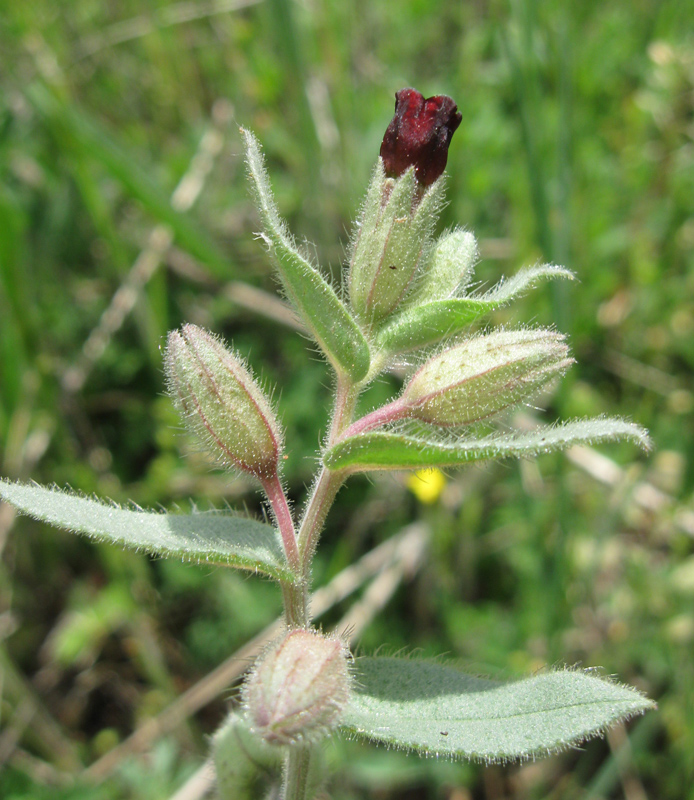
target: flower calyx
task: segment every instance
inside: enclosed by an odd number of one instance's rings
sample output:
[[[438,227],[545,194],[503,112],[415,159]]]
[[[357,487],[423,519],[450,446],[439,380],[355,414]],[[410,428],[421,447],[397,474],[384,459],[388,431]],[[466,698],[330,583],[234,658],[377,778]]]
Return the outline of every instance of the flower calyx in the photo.
[[[473,337],[443,351],[429,360],[414,374],[405,387],[400,400],[408,417],[439,426],[452,427],[472,424],[486,419],[532,396],[568,368],[572,362],[564,335],[549,329],[526,329],[522,330],[501,330]]]
[[[347,647],[338,637],[327,636],[316,630],[292,629],[280,640],[272,644],[259,659],[243,687],[243,696],[249,720],[253,728],[266,742],[280,746],[320,740],[336,727],[351,692],[350,656]]]
[[[165,368],[169,393],[177,409],[192,432],[201,440],[217,462],[226,467],[235,467],[254,476],[262,481],[277,474],[283,437],[281,429],[269,401],[239,355],[226,347],[218,337],[192,324],[186,324],[182,328],[169,334],[165,357]]]

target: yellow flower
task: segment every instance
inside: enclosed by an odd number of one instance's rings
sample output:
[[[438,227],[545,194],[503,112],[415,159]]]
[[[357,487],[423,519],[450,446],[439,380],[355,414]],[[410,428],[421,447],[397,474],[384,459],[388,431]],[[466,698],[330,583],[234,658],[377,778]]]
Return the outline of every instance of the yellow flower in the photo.
[[[414,472],[408,479],[407,486],[421,503],[432,504],[438,500],[446,484],[446,479],[443,473],[437,469],[427,469]]]

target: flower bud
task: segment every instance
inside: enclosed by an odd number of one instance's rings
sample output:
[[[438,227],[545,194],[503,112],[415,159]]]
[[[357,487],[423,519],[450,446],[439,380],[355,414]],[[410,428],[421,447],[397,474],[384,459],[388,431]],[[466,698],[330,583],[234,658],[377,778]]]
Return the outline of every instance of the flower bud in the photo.
[[[270,476],[276,472],[282,441],[282,433],[269,402],[238,354],[228,350],[218,338],[195,325],[187,324],[179,331],[173,331],[169,334],[165,358],[165,368],[169,392],[177,408],[189,426],[207,446],[216,460],[225,466],[234,466],[259,478]]]
[[[439,181],[422,194],[411,168],[395,179],[385,177],[382,162],[379,162],[368,191],[350,258],[349,287],[351,305],[359,317],[368,325],[377,324],[391,313],[401,302],[413,284],[419,265],[427,262],[432,245],[432,236],[443,195],[443,182]]]
[[[350,695],[351,679],[348,662],[348,651],[339,639],[327,637],[317,631],[297,629],[291,631],[280,641],[272,645],[258,661],[243,688],[243,695],[250,721],[254,728],[266,741],[280,745],[318,740],[334,729]]]
[[[422,94],[411,88],[406,88],[396,92],[395,114],[385,133],[380,152],[387,176],[396,177],[404,174],[409,167],[414,167],[417,181],[424,187],[436,181],[445,169],[450,141],[462,118],[455,103],[450,97],[441,95],[425,99]]]
[[[452,98],[441,95],[426,99],[416,90],[407,88],[396,93],[395,115],[387,129],[381,147],[379,163],[369,188],[351,253],[349,283],[351,305],[362,322],[369,326],[376,325],[393,312],[410,291],[420,265],[428,263],[432,242],[432,236],[443,194],[443,184],[438,179],[445,168],[450,140],[462,119]]]
[[[515,331],[501,331],[472,338],[444,351],[427,362],[413,375],[404,390],[400,400],[405,410],[404,416],[412,417],[441,426],[460,426],[480,421],[529,397],[566,369],[574,361],[569,356],[564,336],[551,330],[536,329]]]
[[[469,283],[478,254],[477,243],[473,234],[461,229],[454,229],[441,236],[436,243],[426,270],[411,300],[418,305],[445,299],[460,291]]]

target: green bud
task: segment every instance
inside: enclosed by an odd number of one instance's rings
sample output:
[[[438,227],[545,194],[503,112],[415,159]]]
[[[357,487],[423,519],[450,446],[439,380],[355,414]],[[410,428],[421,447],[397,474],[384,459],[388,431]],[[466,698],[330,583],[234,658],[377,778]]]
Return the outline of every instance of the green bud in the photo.
[[[380,159],[369,188],[351,250],[349,281],[350,302],[358,317],[367,325],[377,324],[396,309],[412,287],[419,266],[428,261],[432,243],[432,235],[442,198],[444,186],[444,179],[438,179],[425,190],[416,182],[414,169],[410,168],[398,178],[386,178],[382,163]]]
[[[418,305],[446,299],[462,289],[469,283],[478,254],[477,242],[473,234],[460,228],[444,234],[438,239],[431,255],[430,262],[415,290],[412,301]]]
[[[187,324],[179,331],[173,331],[169,334],[165,358],[165,368],[169,393],[186,423],[206,446],[216,460],[224,466],[234,466],[261,479],[276,474],[282,442],[282,433],[269,402],[239,355],[227,349],[217,337],[195,325]]]
[[[442,352],[425,363],[408,382],[398,403],[403,410],[402,416],[417,418],[425,422],[443,426],[467,425],[487,418],[533,395],[553,378],[564,372],[574,360],[569,357],[564,335],[543,328],[534,330],[502,331],[474,337]]]
[[[217,790],[217,797],[235,800],[252,800],[261,796],[260,789],[266,787],[273,775],[279,774],[281,769],[282,753],[252,732],[244,716],[237,712],[232,712],[225,722],[215,733],[212,739],[212,753],[214,761]]]
[[[254,730],[268,742],[280,745],[286,745],[318,740],[334,729],[349,698],[351,687],[348,650],[340,639],[326,636],[314,630],[294,629],[281,640],[273,644],[259,659],[243,688],[243,694],[248,716]]]

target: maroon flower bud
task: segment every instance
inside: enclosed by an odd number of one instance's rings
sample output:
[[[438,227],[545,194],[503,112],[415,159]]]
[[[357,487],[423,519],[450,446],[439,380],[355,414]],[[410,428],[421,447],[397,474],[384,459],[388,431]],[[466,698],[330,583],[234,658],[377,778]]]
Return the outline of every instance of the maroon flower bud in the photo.
[[[449,96],[439,95],[425,99],[422,94],[411,88],[406,88],[396,92],[395,114],[385,133],[380,152],[387,177],[399,177],[412,165],[415,169],[415,175],[419,183],[424,186],[430,185],[442,174],[446,165],[449,145],[453,134],[460,124],[462,117],[454,101]]]

